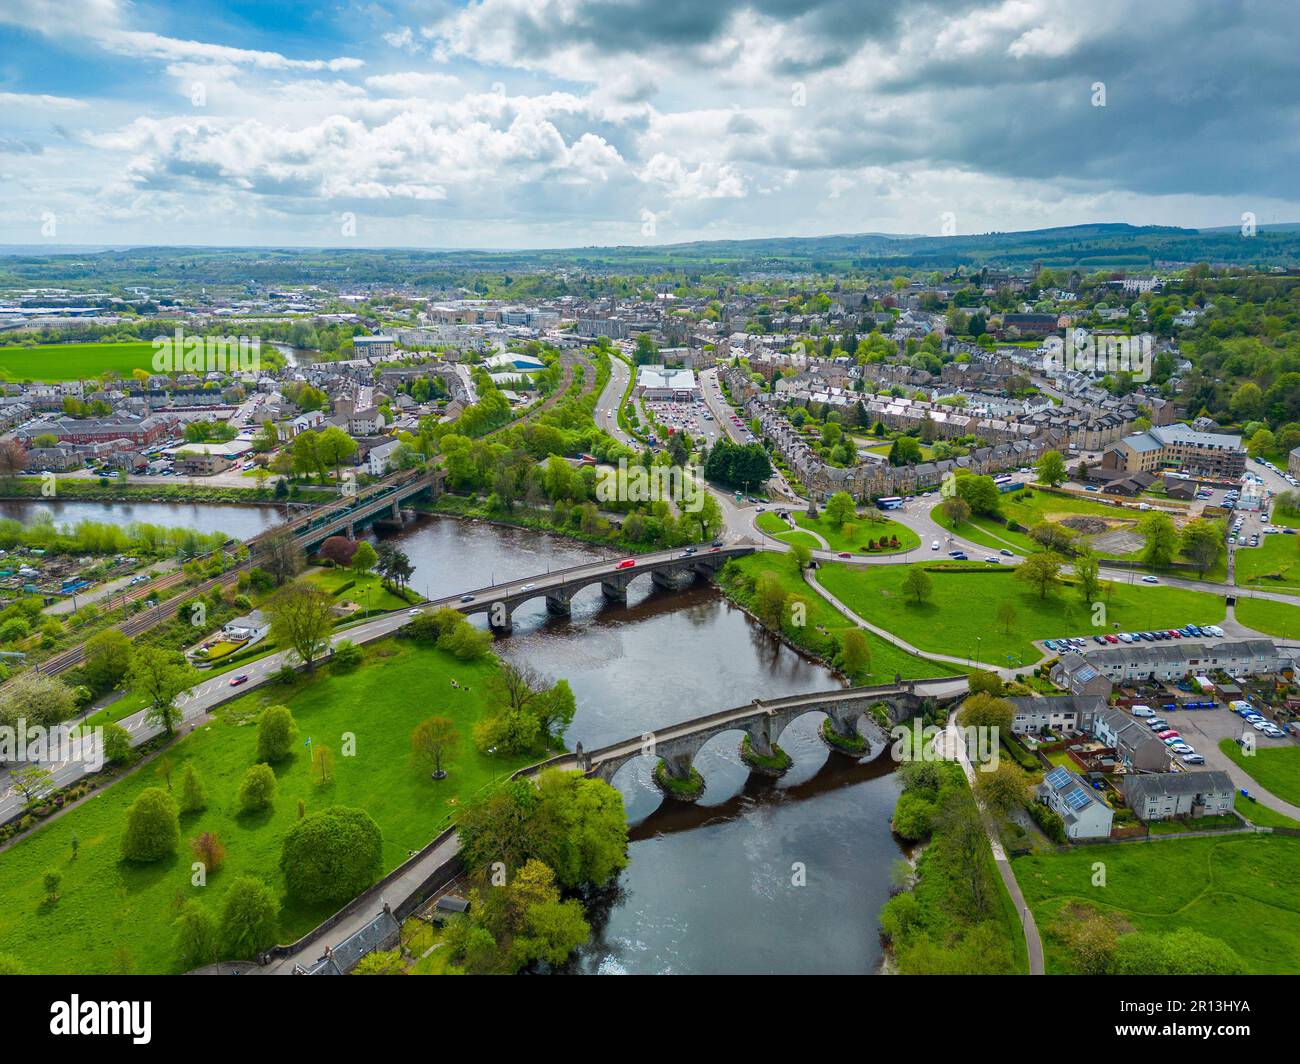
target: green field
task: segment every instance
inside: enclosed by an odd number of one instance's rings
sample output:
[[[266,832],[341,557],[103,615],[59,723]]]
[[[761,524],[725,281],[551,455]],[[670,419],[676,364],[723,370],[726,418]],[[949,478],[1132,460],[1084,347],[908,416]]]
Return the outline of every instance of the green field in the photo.
[[[308,579],[337,597],[341,601],[351,601],[363,606],[363,612],[357,616],[363,616],[367,608],[371,613],[395,610],[409,607],[411,602],[397,595],[384,586],[381,576],[374,573],[355,574],[350,569],[336,568],[332,569],[324,568],[310,572]]]
[[[782,542],[794,545],[802,544],[812,550],[822,549],[822,544],[813,536],[808,533],[792,529],[774,513],[766,512],[757,516],[756,523],[757,527]]]
[[[1300,972],[1300,901],[1291,888],[1300,876],[1300,838],[1274,835],[1236,835],[1219,838],[1194,838],[1074,849],[1014,858],[1013,869],[1044,937],[1048,973],[1072,971],[1069,956],[1053,933],[1065,907],[1080,902],[1117,915],[1135,931],[1160,932],[1185,927],[1225,941],[1243,960],[1251,972],[1272,974]],[[1098,860],[1105,863],[1105,887],[1092,885]]]
[[[1300,594],[1300,536],[1294,535],[1275,534],[1261,537],[1260,547],[1251,548],[1238,548],[1235,557],[1235,571],[1237,583],[1242,586],[1254,586],[1262,589]]]
[[[732,560],[736,571],[753,579],[765,571],[775,573],[787,592],[802,595],[808,602],[807,624],[800,630],[786,625],[785,633],[791,641],[817,655],[829,658],[833,655],[843,632],[854,626],[828,602],[795,573],[791,559],[767,553],[759,553]],[[871,650],[870,674],[861,680],[865,683],[891,682],[896,674],[905,679],[929,678],[959,674],[960,670],[949,664],[931,661],[912,655],[870,632],[864,632]],[[751,596],[741,589],[724,585],[725,590],[743,604],[749,605]]]
[[[1257,746],[1254,755],[1246,756],[1233,739],[1221,739],[1218,748],[1246,772],[1264,789],[1276,797],[1291,804],[1300,806],[1300,746],[1267,747]]]
[[[1300,605],[1293,605],[1268,599],[1238,597],[1235,607],[1236,619],[1242,624],[1263,633],[1291,640],[1300,639]]]
[[[0,346],[0,371],[13,381],[36,380],[49,382],[93,378],[111,370],[128,379],[137,368],[152,371],[154,348],[150,341],[137,342],[66,344],[29,347]]]
[[[975,657],[991,665],[1005,665],[1010,654],[1029,666],[1041,655],[1031,644],[1033,640],[1063,636],[1083,636],[1094,632],[1091,609],[1085,608],[1072,587],[1061,586],[1044,599],[1033,589],[1014,577],[1012,566],[997,567],[974,563],[953,563],[950,571],[929,573],[933,586],[929,600],[918,605],[905,599],[901,586],[910,567],[899,565],[861,567],[835,563],[822,566],[818,581],[862,618],[897,635],[922,650],[964,658]],[[1212,594],[1158,586],[1117,584],[1107,608],[1107,622],[1126,630],[1175,627],[1187,623],[1215,623],[1225,618],[1225,600]],[[1000,602],[1010,601],[1017,616],[1008,634],[995,620]]]
[[[823,538],[831,550],[858,553],[871,553],[868,549],[868,541],[897,536],[899,543],[896,553],[914,549],[920,545],[919,536],[911,529],[897,522],[870,514],[846,523],[838,529],[834,529],[823,514],[814,520],[802,513],[793,513],[793,517],[800,528],[814,532]]]
[[[299,799],[310,813],[334,804],[366,809],[383,830],[383,870],[394,868],[444,827],[459,805],[523,762],[489,758],[474,749],[469,729],[491,704],[487,685],[497,666],[491,661],[465,664],[437,650],[391,641],[372,645],[363,666],[338,676],[325,669],[291,687],[264,687],[220,709],[220,718],[180,740],[169,752],[175,786],[187,761],[195,766],[208,792],[209,809],[181,819],[182,848],[172,859],[136,866],[119,859],[126,808],[143,788],[163,784],[150,764],[15,844],[0,857],[0,952],[14,956],[31,972],[166,972],[176,970],[171,923],[179,902],[197,895],[216,913],[226,882],[250,873],[284,893],[278,863],[282,838],[296,821]],[[298,752],[275,768],[279,786],[273,812],[251,818],[238,816],[233,807],[240,779],[255,760],[256,738],[252,720],[261,707],[287,703],[299,724]],[[448,763],[449,777],[438,783],[409,766],[409,735],[415,724],[436,713],[454,719],[462,740]],[[191,887],[188,840],[204,830],[218,833],[227,849],[226,865],[202,888]],[[309,908],[286,904],[281,913],[279,941],[293,941],[338,906]],[[333,780],[322,788],[314,781],[304,741],[331,747],[335,756]],[[64,875],[58,902],[45,903],[40,879],[48,868]],[[341,756],[344,732],[355,734],[356,756]],[[80,847],[74,859],[70,844],[74,834]],[[469,689],[451,688],[452,677]]]

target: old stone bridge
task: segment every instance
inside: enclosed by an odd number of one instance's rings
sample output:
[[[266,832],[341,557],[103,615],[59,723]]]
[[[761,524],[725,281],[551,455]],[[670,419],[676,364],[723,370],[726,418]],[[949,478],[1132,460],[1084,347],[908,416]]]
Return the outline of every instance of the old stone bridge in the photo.
[[[465,614],[486,613],[489,625],[494,631],[505,633],[511,630],[513,613],[524,602],[541,597],[552,614],[567,615],[574,596],[585,588],[598,584],[606,598],[626,602],[628,586],[639,577],[647,574],[657,585],[677,589],[692,583],[700,576],[711,577],[731,558],[754,553],[754,546],[729,546],[714,548],[681,548],[640,555],[624,561],[604,561],[579,565],[511,582],[496,584],[461,595],[453,605]]]
[[[915,717],[927,699],[943,705],[963,698],[968,688],[965,677],[946,677],[843,689],[770,699],[756,699],[750,704],[709,714],[592,751],[578,750],[550,761],[544,766],[579,770],[611,783],[621,768],[642,756],[662,760],[665,772],[674,780],[685,781],[691,779],[695,757],[708,741],[723,732],[738,731],[748,737],[752,753],[766,762],[778,757],[780,736],[793,720],[810,713],[826,713],[833,736],[828,744],[833,749],[855,757],[864,754],[863,740],[869,740],[873,749],[887,742],[887,728]],[[878,720],[872,706],[883,703],[886,720]]]

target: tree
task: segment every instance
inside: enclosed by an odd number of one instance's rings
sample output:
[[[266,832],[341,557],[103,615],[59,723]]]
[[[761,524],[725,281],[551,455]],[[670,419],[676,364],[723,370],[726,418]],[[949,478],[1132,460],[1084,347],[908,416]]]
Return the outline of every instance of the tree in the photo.
[[[27,451],[23,444],[15,439],[0,440],[0,477],[6,481],[12,482],[25,470],[27,462]]]
[[[349,435],[337,426],[329,426],[320,433],[316,446],[318,460],[324,465],[334,467],[336,483],[339,479],[341,464],[357,453],[357,442]]]
[[[872,657],[870,645],[864,633],[856,627],[845,632],[839,658],[840,667],[849,678],[856,681],[868,673],[871,667]]]
[[[190,845],[191,851],[197,860],[202,863],[207,873],[214,873],[220,870],[224,863],[226,851],[224,845],[217,834],[212,832],[203,832],[191,839]]]
[[[1136,529],[1145,539],[1145,544],[1142,554],[1142,563],[1150,568],[1163,569],[1169,565],[1178,549],[1179,539],[1177,531],[1170,517],[1166,514],[1159,511],[1152,511],[1144,516],[1139,522]]]
[[[331,807],[299,820],[284,838],[279,866],[284,877],[288,896],[297,902],[312,905],[347,901],[367,889],[379,875],[382,867],[382,836],[378,826],[365,810],[342,807]]]
[[[351,569],[359,575],[372,570],[378,561],[378,555],[373,546],[367,541],[362,540],[358,543],[351,558],[350,565]]]
[[[920,443],[914,438],[906,435],[895,438],[888,454],[888,461],[891,466],[900,466],[916,464],[923,460],[923,454]]]
[[[1040,483],[1053,487],[1057,486],[1065,481],[1068,477],[1064,457],[1057,451],[1051,450],[1044,453],[1039,459],[1037,465],[1037,476]]]
[[[976,669],[970,673],[968,683],[970,694],[986,694],[999,699],[1004,694],[1005,688],[1003,682],[996,672],[980,669]]]
[[[253,958],[260,952],[275,944],[280,906],[271,891],[262,881],[251,876],[243,876],[232,882],[223,900],[219,921],[219,937],[227,954],[236,958]]]
[[[242,815],[262,811],[272,807],[276,789],[276,779],[273,771],[267,764],[257,764],[247,770],[241,782],[237,797],[237,808]]]
[[[28,728],[38,724],[47,727],[65,720],[72,716],[76,709],[72,688],[56,677],[28,669],[11,678],[0,697],[0,725],[16,728],[20,720],[25,720]]]
[[[970,914],[975,917],[983,917],[988,910],[993,891],[989,870],[988,843],[982,819],[970,795],[963,789],[950,792],[941,805],[936,818],[936,828],[944,837],[945,849],[954,859],[954,873],[965,887],[969,902]]]
[[[456,748],[460,738],[451,719],[440,716],[433,716],[416,725],[411,734],[412,759],[418,769],[431,772],[434,779],[443,779],[447,775],[443,768],[443,760]]]
[[[998,622],[1002,627],[1005,635],[1009,635],[1012,628],[1016,622],[1018,614],[1011,600],[1002,600],[997,608],[996,617]]]
[[[776,573],[769,571],[762,571],[756,582],[753,603],[753,609],[761,623],[772,629],[780,628],[788,595]]]
[[[103,745],[103,755],[106,762],[112,764],[119,764],[129,759],[132,754],[132,748],[130,734],[120,725],[113,722],[104,726],[102,741]]]
[[[958,496],[949,497],[943,504],[941,508],[951,527],[956,528],[968,521],[971,515],[971,508],[965,500]]]
[[[1028,556],[1014,571],[1016,577],[1038,590],[1041,599],[1045,599],[1049,591],[1058,584],[1062,561],[1059,555],[1049,551],[1043,551]]]
[[[391,542],[385,542],[378,548],[376,566],[384,582],[401,590],[414,572],[414,567],[411,563],[408,556]]]
[[[115,629],[106,629],[95,634],[85,644],[83,674],[91,687],[97,691],[107,691],[116,687],[126,676],[131,664],[132,646],[131,640],[123,633]]]
[[[363,541],[355,541],[343,536],[331,536],[324,541],[318,552],[320,557],[339,566],[348,566],[352,561],[357,550]]]
[[[801,574],[806,570],[811,563],[812,559],[812,554],[810,549],[806,544],[800,543],[796,543],[791,545],[790,555],[791,559],[794,564],[797,571]]]
[[[1198,518],[1187,523],[1182,530],[1180,545],[1180,552],[1197,570],[1201,577],[1218,563],[1224,549],[1224,535],[1222,527],[1215,522],[1202,518]]]
[[[257,759],[263,762],[274,762],[282,760],[290,753],[297,734],[297,727],[291,712],[285,705],[276,705],[266,708],[259,718],[257,729]]]
[[[127,810],[127,822],[122,844],[123,856],[128,860],[139,862],[152,862],[175,853],[180,839],[179,808],[175,800],[166,791],[152,786],[142,791]]]
[[[1015,710],[1009,701],[985,692],[979,692],[968,696],[962,705],[957,718],[963,727],[984,728],[997,735],[1010,735]]]
[[[1000,513],[1000,493],[992,477],[983,475],[965,475],[956,477],[954,485],[957,495],[967,502],[973,514],[995,516]]]
[[[206,808],[207,804],[205,789],[192,762],[187,762],[182,774],[181,785],[181,795],[179,801],[179,809],[182,814],[188,814],[201,811]]]
[[[929,598],[932,590],[932,579],[922,566],[913,566],[908,569],[901,586],[901,590],[906,597],[911,598],[918,607]]]
[[[1030,794],[1028,778],[1016,763],[1008,758],[1000,758],[996,768],[991,771],[982,770],[975,773],[974,791],[978,799],[993,813],[999,817],[1004,818],[1027,802]]]
[[[824,518],[828,525],[838,531],[846,522],[857,517],[856,506],[852,497],[846,492],[841,491],[835,493],[827,500],[824,510]]]
[[[387,951],[376,950],[364,955],[350,973],[352,975],[401,975],[406,974],[406,967],[400,948]]]
[[[259,541],[257,557],[258,565],[273,577],[277,586],[281,586],[298,574],[306,564],[302,548],[292,530],[282,527],[270,531]]]
[[[11,778],[12,786],[22,796],[25,808],[31,808],[40,803],[44,796],[55,788],[54,776],[49,770],[39,765],[31,765],[14,773]]]
[[[211,963],[218,958],[218,933],[216,921],[206,907],[194,898],[186,900],[174,923],[176,934],[176,955],[186,970],[192,970]]]
[[[333,597],[322,588],[310,583],[295,583],[282,588],[268,602],[266,607],[271,619],[271,637],[278,645],[292,648],[311,672],[315,661],[328,646],[330,633],[333,627]]]
[[[1081,600],[1085,608],[1089,608],[1098,598],[1100,591],[1100,566],[1097,558],[1090,551],[1086,551],[1075,560],[1073,567],[1074,575]]]
[[[180,694],[190,689],[198,678],[198,674],[179,653],[158,647],[145,646],[136,651],[126,678],[127,687],[144,697],[147,707],[145,720],[149,723],[161,726],[168,736],[173,735],[177,724],[183,719],[183,712],[175,703]]]

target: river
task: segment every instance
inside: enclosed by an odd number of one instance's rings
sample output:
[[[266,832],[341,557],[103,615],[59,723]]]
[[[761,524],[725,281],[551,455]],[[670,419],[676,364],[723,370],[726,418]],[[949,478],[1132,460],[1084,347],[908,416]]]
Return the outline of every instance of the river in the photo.
[[[706,744],[695,764],[706,780],[706,796],[695,807],[665,801],[649,779],[652,764],[646,757],[624,768],[616,779],[633,826],[629,865],[615,890],[593,909],[593,938],[568,966],[574,973],[870,973],[881,959],[876,917],[888,894],[891,865],[902,855],[887,826],[899,789],[889,761],[860,764],[830,753],[816,734],[821,717],[815,714],[795,720],[780,741],[795,763],[779,783],[749,775],[737,756],[738,732],[725,733]],[[526,604],[514,613],[514,633],[498,643],[499,653],[571,682],[578,709],[565,739],[589,749],[754,699],[836,688],[840,683],[829,670],[782,645],[710,586],[666,592],[644,578],[630,586],[627,605],[606,603],[596,586],[577,595],[570,618],[550,618],[541,599]],[[595,547],[522,530],[423,516],[394,534],[415,567],[412,587],[434,597],[599,558]],[[61,522],[84,518],[177,525],[244,538],[277,522],[276,510],[216,505],[6,502],[0,513],[23,518],[44,505]]]

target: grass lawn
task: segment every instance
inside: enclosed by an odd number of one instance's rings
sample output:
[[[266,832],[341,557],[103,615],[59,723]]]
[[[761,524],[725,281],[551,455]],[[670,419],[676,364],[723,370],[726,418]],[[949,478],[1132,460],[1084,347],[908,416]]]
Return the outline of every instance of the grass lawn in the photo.
[[[801,630],[786,624],[784,633],[795,644],[823,657],[833,656],[843,632],[853,627],[848,620],[796,574],[789,558],[760,553],[732,560],[738,571],[755,580],[764,570],[775,573],[786,591],[802,595],[809,603],[806,625]],[[871,673],[861,681],[868,684],[892,681],[896,673],[905,679],[933,678],[949,675],[959,675],[962,671],[949,664],[930,661],[905,652],[870,632],[864,632],[871,650]],[[724,589],[747,606],[750,596],[724,584]]]
[[[1257,746],[1255,753],[1246,757],[1233,739],[1221,739],[1218,748],[1246,772],[1263,788],[1278,798],[1291,804],[1300,805],[1300,747],[1293,746],[1267,747]]]
[[[398,596],[383,585],[381,577],[374,573],[354,574],[350,569],[324,568],[309,572],[308,579],[337,597],[342,601],[351,601],[368,608],[371,613],[385,612],[409,607],[411,602]]]
[[[519,759],[495,759],[479,754],[471,742],[471,727],[489,705],[488,682],[497,667],[493,661],[466,664],[438,651],[389,640],[369,647],[365,665],[339,676],[326,668],[288,688],[271,685],[221,708],[220,718],[181,739],[169,752],[176,786],[185,763],[193,763],[205,786],[210,804],[204,812],[181,819],[182,847],[172,859],[136,866],[119,859],[126,808],[144,788],[161,784],[152,764],[116,783],[72,811],[34,832],[0,855],[0,952],[12,954],[31,972],[165,972],[177,970],[171,924],[178,902],[197,895],[216,913],[226,884],[244,873],[263,879],[283,898],[283,882],[278,866],[282,838],[296,821],[299,799],[310,813],[334,804],[364,808],[384,832],[383,870],[391,870],[441,831],[461,803],[525,762]],[[236,815],[233,802],[241,778],[256,759],[255,715],[268,704],[288,704],[300,728],[297,752],[275,768],[279,786],[272,812],[249,818]],[[449,778],[437,782],[409,767],[409,735],[415,724],[433,714],[452,717],[462,738],[448,765]],[[217,832],[227,849],[226,865],[202,888],[191,887],[188,841],[201,831]],[[279,942],[295,940],[338,907],[332,904],[312,909],[286,903],[281,911]],[[308,737],[334,751],[333,779],[323,787],[315,782],[304,743]],[[64,874],[58,902],[45,904],[40,877],[51,867]],[[355,734],[355,756],[341,757],[344,733]],[[75,833],[80,845],[72,859],[70,841]],[[451,688],[452,677],[469,687],[468,691]]]
[[[1300,639],[1300,605],[1293,605],[1269,599],[1249,598],[1238,598],[1235,607],[1236,618],[1241,624],[1266,634],[1288,639]]]
[[[793,513],[794,519],[801,528],[815,532],[823,537],[832,550],[859,553],[868,553],[868,541],[897,536],[900,545],[893,553],[914,549],[920,545],[919,536],[911,529],[897,522],[870,514],[846,523],[839,529],[833,528],[824,515],[814,520],[801,513]]]
[[[1256,826],[1265,827],[1280,827],[1300,829],[1300,823],[1257,802],[1253,802],[1243,797],[1238,793],[1235,797],[1234,807],[1235,811]]]
[[[145,369],[152,373],[153,344],[147,340],[138,342],[43,345],[31,347],[0,346],[0,370],[8,374],[9,380],[39,380],[49,382],[97,377],[107,370],[116,371],[122,378],[130,378],[134,369]]]
[[[1013,869],[1044,937],[1048,973],[1070,972],[1070,959],[1052,930],[1071,903],[1085,903],[1119,915],[1133,930],[1157,932],[1182,926],[1221,939],[1237,952],[1252,973],[1295,973],[1300,967],[1300,901],[1291,888],[1300,876],[1300,838],[1274,835],[1234,835],[1221,838],[1195,838],[1075,849],[1014,858]],[[1092,886],[1096,861],[1105,861],[1106,887]]]
[[[1239,585],[1300,594],[1300,536],[1277,534],[1261,537],[1260,547],[1238,549],[1235,558],[1236,579]]]
[[[919,605],[905,599],[901,586],[910,567],[898,565],[862,567],[831,563],[821,568],[818,580],[859,616],[898,635],[919,649],[961,657],[975,656],[991,665],[1006,665],[1008,655],[1019,656],[1027,666],[1041,657],[1031,640],[1093,633],[1091,610],[1083,605],[1072,587],[1062,586],[1044,598],[1013,575],[1013,568],[954,562],[950,571],[929,573],[933,585],[929,600]],[[1116,584],[1107,611],[1107,620],[1125,630],[1175,627],[1187,623],[1216,623],[1226,616],[1223,598],[1206,593],[1160,586]],[[1001,602],[1010,601],[1017,615],[1008,635],[995,619]]]
[[[806,532],[792,529],[774,513],[766,512],[757,517],[757,527],[782,542],[794,545],[803,545],[812,550],[818,550],[823,549],[822,543],[814,536]]]

